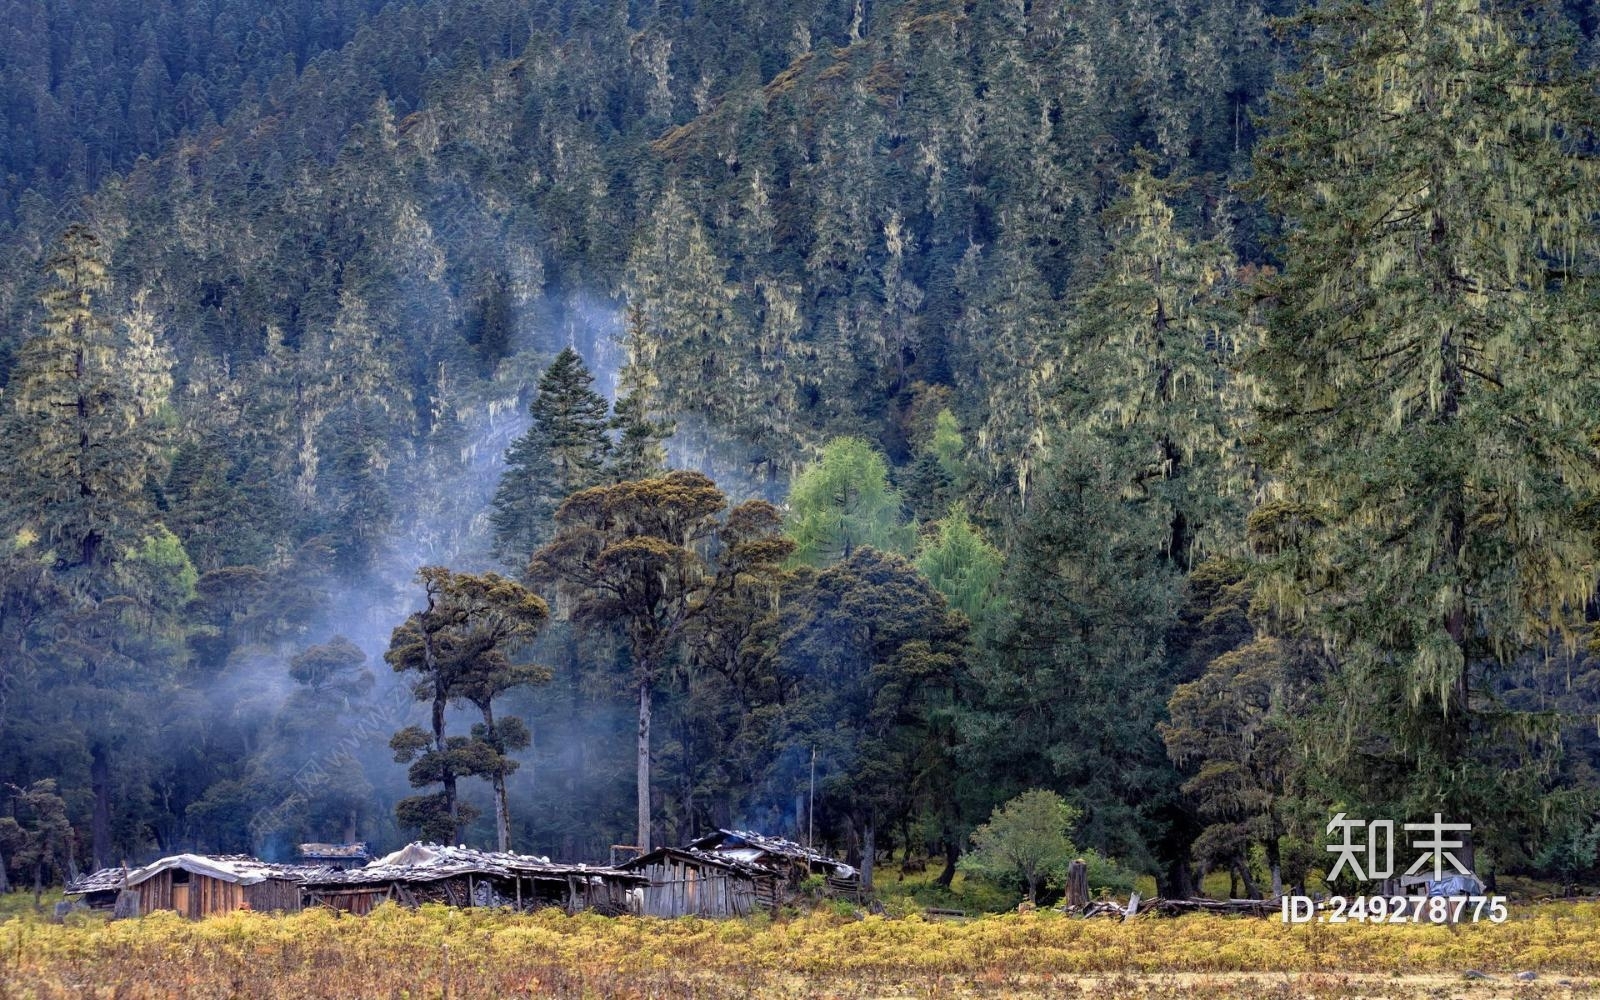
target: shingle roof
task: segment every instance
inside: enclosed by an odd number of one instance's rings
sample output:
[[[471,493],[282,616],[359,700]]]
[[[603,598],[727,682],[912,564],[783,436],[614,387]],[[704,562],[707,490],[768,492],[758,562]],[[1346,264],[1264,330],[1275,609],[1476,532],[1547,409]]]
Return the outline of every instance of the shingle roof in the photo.
[[[630,871],[646,868],[664,858],[670,858],[723,869],[752,878],[773,878],[778,874],[769,866],[757,863],[723,852],[701,850],[693,847],[676,848],[672,847],[661,847],[622,863],[617,867]]]

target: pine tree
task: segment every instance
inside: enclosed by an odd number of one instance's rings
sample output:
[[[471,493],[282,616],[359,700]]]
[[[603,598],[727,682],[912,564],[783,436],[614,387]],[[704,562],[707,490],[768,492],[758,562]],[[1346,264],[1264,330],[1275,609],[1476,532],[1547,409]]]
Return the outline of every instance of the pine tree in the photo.
[[[1263,390],[1260,457],[1276,478],[1270,497],[1251,517],[1256,549],[1264,554],[1262,594],[1287,617],[1303,619],[1323,636],[1340,662],[1330,701],[1351,798],[1417,816],[1439,811],[1466,822],[1518,807],[1499,761],[1484,756],[1502,734],[1530,727],[1490,713],[1490,679],[1499,667],[1567,630],[1593,594],[1597,565],[1594,534],[1578,514],[1600,483],[1593,433],[1600,401],[1592,374],[1600,360],[1592,310],[1591,263],[1600,247],[1593,224],[1600,197],[1592,151],[1597,121],[1593,79],[1578,71],[1551,9],[1468,0],[1340,1],[1301,14],[1301,66],[1275,103],[1256,162],[1258,190],[1284,222],[1283,273],[1262,289],[1273,304],[1269,335],[1248,366]]]
[[[568,495],[600,483],[609,451],[607,401],[592,389],[593,378],[575,349],[565,347],[542,375],[536,396],[530,405],[531,426],[507,451],[507,464],[495,494],[490,519],[494,529],[493,555],[521,569],[530,554],[554,533],[553,514]]]

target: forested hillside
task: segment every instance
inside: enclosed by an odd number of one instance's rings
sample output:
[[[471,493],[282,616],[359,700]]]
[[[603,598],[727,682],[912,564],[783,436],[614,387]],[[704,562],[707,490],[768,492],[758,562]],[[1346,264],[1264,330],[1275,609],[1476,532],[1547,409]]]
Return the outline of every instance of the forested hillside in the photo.
[[[1306,11],[1252,0],[982,4],[848,0],[650,5],[577,0],[89,5],[78,13],[31,1],[7,9],[0,73],[0,453],[0,872],[17,879],[189,848],[285,857],[299,841],[433,838],[595,860],[613,843],[673,843],[730,824],[820,842],[867,863],[886,850],[955,861],[993,809],[1032,787],[1058,791],[1078,813],[1073,839],[1118,878],[1146,872],[1181,893],[1201,870],[1230,871],[1253,891],[1304,879],[1334,814],[1471,820],[1479,870],[1577,878],[1597,864],[1598,673],[1587,644],[1597,572],[1595,127],[1587,6],[1337,0]]]

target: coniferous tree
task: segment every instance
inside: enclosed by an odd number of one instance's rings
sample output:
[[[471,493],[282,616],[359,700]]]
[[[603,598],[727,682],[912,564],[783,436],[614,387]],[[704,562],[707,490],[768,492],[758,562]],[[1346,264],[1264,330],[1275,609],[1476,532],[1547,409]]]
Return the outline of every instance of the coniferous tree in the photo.
[[[1517,724],[1492,706],[1491,678],[1504,665],[1568,630],[1593,593],[1598,565],[1594,534],[1581,514],[1600,484],[1593,430],[1600,403],[1592,373],[1600,359],[1592,308],[1591,263],[1597,252],[1594,80],[1578,70],[1553,10],[1476,0],[1341,2],[1311,8],[1298,19],[1302,65],[1276,101],[1256,161],[1258,190],[1284,222],[1283,272],[1262,289],[1272,304],[1268,337],[1249,365],[1263,392],[1260,457],[1277,481],[1252,518],[1255,548],[1264,555],[1262,595],[1286,617],[1303,619],[1329,642],[1340,665],[1329,691],[1331,757],[1352,799],[1396,818],[1440,813],[1494,836],[1485,820],[1526,807],[1527,780],[1507,781],[1486,750],[1514,732],[1538,728],[1531,716]]]
[[[46,266],[55,286],[44,294],[44,332],[23,344],[10,378],[7,450],[9,460],[2,508],[9,526],[30,530],[61,571],[79,570],[88,591],[107,594],[110,583],[108,571],[141,536],[150,511],[145,489],[160,458],[160,431],[155,416],[170,387],[171,357],[154,341],[153,320],[141,305],[122,331],[105,315],[97,299],[110,289],[104,245],[88,228],[74,224],[64,234]]]
[[[952,506],[947,515],[933,526],[935,533],[925,539],[916,557],[916,567],[953,607],[965,614],[970,620],[977,621],[993,600],[995,587],[1003,565],[1003,555],[971,524],[964,505],[959,503]]]
[[[1176,796],[1178,780],[1154,731],[1172,686],[1163,642],[1178,610],[1181,576],[1159,548],[1163,519],[1153,509],[1124,501],[1124,468],[1117,457],[1079,436],[1070,436],[1053,450],[1051,475],[1040,485],[1015,533],[988,620],[986,637],[973,659],[974,704],[963,716],[963,757],[988,777],[990,795],[999,800],[1035,784],[1054,788],[1085,812],[1080,842],[1145,870],[1154,869],[1164,810]]]
[[[950,742],[945,727],[955,712],[959,673],[965,657],[966,624],[904,557],[860,545],[845,558],[819,571],[802,570],[786,588],[778,618],[777,656],[783,673],[792,680],[795,691],[782,705],[779,740],[779,760],[799,762],[808,750],[818,753],[821,806],[859,836],[863,886],[870,890],[878,833],[905,826],[909,817],[941,809],[954,781]],[[787,787],[797,787],[801,774],[778,769],[773,778]]]
[[[804,469],[794,480],[789,493],[788,534],[796,542],[795,561],[819,566],[847,558],[861,545],[903,554],[911,552],[915,536],[914,529],[906,521],[901,498],[888,482],[888,465],[882,454],[861,438],[838,438],[828,444],[817,462]]]
[[[1295,725],[1309,709],[1313,677],[1294,656],[1289,644],[1273,638],[1260,638],[1213,660],[1202,677],[1178,687],[1169,700],[1170,721],[1159,728],[1173,762],[1190,772],[1183,787],[1207,825],[1198,837],[1194,852],[1212,869],[1233,869],[1251,890],[1249,852],[1257,844],[1264,850],[1273,896],[1283,893],[1283,848],[1290,817],[1287,801],[1301,772]],[[1294,883],[1303,881],[1303,870],[1287,873]]]
[[[658,349],[647,326],[643,309],[636,304],[630,306],[627,316],[627,362],[619,375],[618,394],[611,427],[618,432],[608,469],[608,478],[616,483],[654,477],[666,471],[667,458],[664,442],[673,435],[674,425],[661,417],[660,386],[655,370]]]
[[[1138,502],[1157,506],[1167,529],[1157,544],[1179,565],[1187,567],[1195,550],[1237,549],[1242,541],[1243,499],[1251,485],[1241,443],[1248,432],[1246,398],[1229,369],[1253,333],[1233,303],[1238,291],[1235,258],[1222,239],[1194,242],[1177,226],[1172,206],[1181,188],[1155,177],[1148,162],[1124,178],[1125,194],[1103,214],[1111,244],[1094,283],[1080,297],[1063,346],[1065,357],[1053,359],[1061,380],[1050,400],[1052,414],[1088,433],[1098,445],[1117,452],[1128,472],[1128,489]]]
[[[557,356],[540,379],[537,395],[530,405],[531,426],[507,451],[507,465],[495,494],[490,519],[494,529],[493,555],[521,569],[530,554],[554,533],[553,514],[567,496],[601,482],[610,446],[606,433],[609,423],[606,399],[592,390],[593,377],[576,351],[568,346]]]

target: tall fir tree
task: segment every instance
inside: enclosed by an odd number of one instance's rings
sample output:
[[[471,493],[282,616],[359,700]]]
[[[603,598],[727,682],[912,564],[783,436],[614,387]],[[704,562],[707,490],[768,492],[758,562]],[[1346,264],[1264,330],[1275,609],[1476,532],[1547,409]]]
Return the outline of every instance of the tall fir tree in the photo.
[[[494,530],[493,555],[520,570],[532,552],[554,535],[553,515],[565,497],[601,482],[609,451],[607,401],[591,388],[594,378],[575,349],[564,348],[542,375],[535,398],[530,405],[531,426],[507,451],[507,466],[496,490],[490,519]]]
[[[1157,506],[1166,531],[1159,543],[1170,559],[1187,568],[1195,551],[1237,550],[1242,543],[1244,499],[1252,485],[1243,447],[1249,416],[1246,397],[1229,370],[1255,333],[1237,307],[1236,259],[1223,238],[1195,241],[1177,224],[1172,206],[1181,192],[1178,183],[1156,177],[1149,160],[1123,178],[1124,193],[1102,216],[1110,244],[1096,281],[1080,296],[1061,357],[1050,360],[1064,384],[1048,396],[1054,416],[1083,429],[1105,448],[1118,452],[1129,475],[1127,490],[1133,501]]]
[[[1592,275],[1600,194],[1593,152],[1597,121],[1594,79],[1579,69],[1555,11],[1547,6],[1464,0],[1338,0],[1297,17],[1301,67],[1276,98],[1256,161],[1258,191],[1283,222],[1283,272],[1262,289],[1271,304],[1270,333],[1248,366],[1261,388],[1260,457],[1276,480],[1251,522],[1263,569],[1261,594],[1287,618],[1304,620],[1328,642],[1339,663],[1330,692],[1329,762],[1349,801],[1387,814],[1474,822],[1478,838],[1515,839],[1514,823],[1490,823],[1529,805],[1528,756],[1490,754],[1506,736],[1538,727],[1496,709],[1491,687],[1497,670],[1569,629],[1593,594],[1597,568],[1595,536],[1581,512],[1600,484],[1593,432],[1600,409]]]
[[[67,229],[46,266],[54,285],[43,295],[43,332],[23,343],[10,377],[6,477],[0,508],[13,531],[26,527],[53,556],[58,570],[73,570],[89,591],[106,594],[111,583],[108,569],[141,540],[151,511],[146,492],[161,457],[161,436],[156,416],[170,389],[171,356],[154,339],[153,320],[140,302],[130,324],[120,326],[107,317],[97,299],[110,289],[105,246],[86,226],[74,225]]]
[[[626,337],[627,361],[619,375],[618,394],[611,426],[618,433],[606,477],[614,482],[636,481],[657,476],[666,471],[667,461],[665,442],[674,432],[673,423],[661,417],[660,383],[655,373],[658,354],[657,344],[648,326],[643,308],[635,304],[628,308]]]

